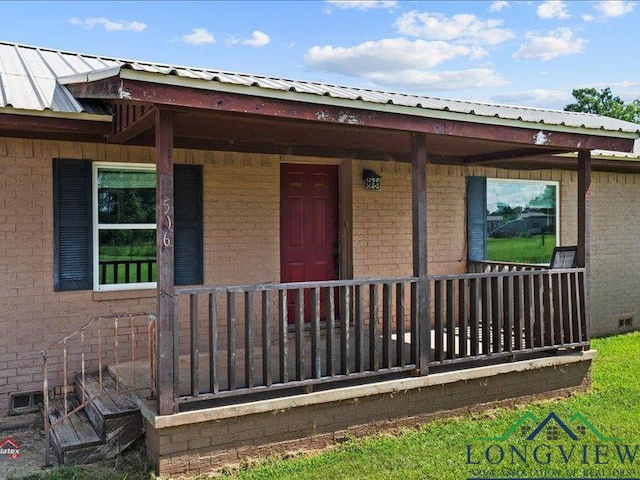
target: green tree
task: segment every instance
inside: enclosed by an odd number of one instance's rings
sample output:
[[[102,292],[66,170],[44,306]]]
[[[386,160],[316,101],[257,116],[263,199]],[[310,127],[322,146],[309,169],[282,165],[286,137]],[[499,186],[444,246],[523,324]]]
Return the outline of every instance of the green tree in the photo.
[[[598,91],[594,88],[583,88],[571,90],[576,102],[565,106],[565,111],[581,112],[597,114],[632,122],[636,123],[640,123],[640,100],[636,99],[629,103],[625,103],[621,98],[612,94],[611,89],[608,87]]]

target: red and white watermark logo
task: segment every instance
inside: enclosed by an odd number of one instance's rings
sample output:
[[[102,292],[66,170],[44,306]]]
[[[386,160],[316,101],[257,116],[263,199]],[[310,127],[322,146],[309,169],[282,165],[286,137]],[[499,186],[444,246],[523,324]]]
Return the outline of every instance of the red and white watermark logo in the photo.
[[[6,455],[8,459],[13,460],[19,458],[20,454],[20,447],[18,442],[10,437],[8,437],[3,440],[0,440],[0,456]]]

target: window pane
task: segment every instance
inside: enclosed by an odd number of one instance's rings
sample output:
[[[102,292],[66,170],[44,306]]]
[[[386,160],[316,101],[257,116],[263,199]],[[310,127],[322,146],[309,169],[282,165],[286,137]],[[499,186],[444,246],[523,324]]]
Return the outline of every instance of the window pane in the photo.
[[[142,230],[99,230],[99,285],[155,282],[157,277],[156,256],[156,231],[152,229]]]
[[[113,224],[144,224],[155,223],[155,171],[113,170],[99,169],[97,175],[98,191],[98,222],[102,224],[106,223]]]
[[[488,260],[524,263],[549,263],[556,243],[556,211],[557,185],[542,182],[510,181],[487,179],[487,252]]]

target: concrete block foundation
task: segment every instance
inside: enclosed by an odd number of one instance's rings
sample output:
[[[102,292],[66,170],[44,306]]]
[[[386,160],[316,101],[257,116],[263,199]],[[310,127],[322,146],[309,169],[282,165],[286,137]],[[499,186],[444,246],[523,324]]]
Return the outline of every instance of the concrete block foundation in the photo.
[[[346,436],[361,436],[422,424],[438,416],[455,414],[497,405],[528,401],[535,398],[563,395],[586,389],[590,383],[591,362],[595,355],[595,351],[586,351],[434,374],[426,376],[398,379],[274,399],[180,413],[168,416],[157,416],[153,402],[142,401],[142,412],[145,418],[147,451],[158,475],[163,477],[185,474],[201,474],[239,465],[243,461],[294,452],[319,450],[328,447]]]

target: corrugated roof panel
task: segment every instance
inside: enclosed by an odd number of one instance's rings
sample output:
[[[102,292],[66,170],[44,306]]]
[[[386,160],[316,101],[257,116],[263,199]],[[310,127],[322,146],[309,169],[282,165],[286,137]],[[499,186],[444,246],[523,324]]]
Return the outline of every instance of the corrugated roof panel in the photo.
[[[225,83],[241,85],[250,86],[254,84],[254,80],[248,76],[243,76],[236,74],[221,72],[213,71],[208,73],[211,77],[212,80],[216,80]]]
[[[215,75],[214,75],[210,72],[208,72],[200,70],[192,69],[187,70],[193,75],[200,79],[209,81],[213,80]]]
[[[47,62],[57,77],[67,76],[72,74],[84,72],[91,69],[84,61],[76,56],[67,55],[63,55],[58,52],[53,52],[40,50],[40,53],[44,61]]]
[[[179,75],[186,78],[199,79],[204,79],[204,77],[193,71],[189,69],[182,69],[179,73]]]
[[[323,89],[316,85],[306,83],[304,82],[294,81],[290,83],[296,92],[312,94],[318,95],[322,95]]]
[[[118,66],[122,63],[117,61],[93,57],[84,57],[80,55],[65,55],[64,57],[74,69],[77,68],[79,73],[81,73],[93,70],[99,70]]]
[[[84,57],[77,54],[68,54],[58,51],[0,43],[0,75],[3,85],[0,106],[9,106],[18,109],[41,111],[48,109],[57,112],[80,113],[88,110],[80,102],[71,95],[67,88],[57,83],[56,78],[83,72],[88,72],[101,68],[118,65],[117,61],[105,61],[92,57]],[[91,104],[91,113],[108,114],[108,110],[103,107],[97,108]]]
[[[31,77],[43,78],[48,79],[55,78],[55,75],[50,66],[41,56],[36,50],[20,49],[18,56],[20,57],[21,61]]]
[[[87,111],[80,102],[72,96],[66,87],[56,84],[56,85],[51,104],[52,105],[51,109],[54,111]]]
[[[261,77],[256,79],[258,84],[261,88],[267,88],[285,91],[291,91],[294,87],[293,82],[288,82],[278,79],[274,79]]]
[[[7,105],[17,108],[31,110],[43,111],[44,108],[31,83],[23,81],[25,76],[21,75],[10,74],[6,75],[8,95],[9,99]]]
[[[2,45],[0,49],[0,66],[5,73],[9,75],[26,75],[26,72],[24,66],[21,61],[19,56],[18,56],[16,47]]]
[[[11,87],[9,83],[9,77],[0,70],[0,106],[4,107],[12,105],[13,101],[12,92]]]

